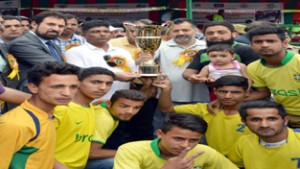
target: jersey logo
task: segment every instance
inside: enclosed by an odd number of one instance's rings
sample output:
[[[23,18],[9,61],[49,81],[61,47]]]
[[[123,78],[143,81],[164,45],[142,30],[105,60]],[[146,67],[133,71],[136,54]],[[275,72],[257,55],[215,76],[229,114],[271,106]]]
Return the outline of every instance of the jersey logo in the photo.
[[[300,167],[300,158],[291,158],[292,161],[296,161],[297,163],[297,168],[299,169]]]
[[[76,133],[75,140],[75,142],[85,142],[86,141],[91,142],[92,140],[93,135],[80,134]]]
[[[77,121],[79,122],[75,122],[75,124],[79,125],[80,124],[84,121]]]
[[[245,124],[238,124],[237,127],[236,131],[239,132],[244,132],[245,131],[244,128],[246,127]]]

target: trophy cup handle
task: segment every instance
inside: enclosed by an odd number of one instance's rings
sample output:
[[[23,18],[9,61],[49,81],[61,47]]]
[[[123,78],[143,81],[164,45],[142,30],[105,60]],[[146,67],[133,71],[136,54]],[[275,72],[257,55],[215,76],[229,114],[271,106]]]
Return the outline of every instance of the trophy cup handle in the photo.
[[[124,27],[129,26],[137,27],[136,26],[136,25],[132,23],[128,22],[123,22]]]
[[[169,29],[173,24],[173,22],[172,21],[168,21],[163,23],[160,25],[166,29]]]

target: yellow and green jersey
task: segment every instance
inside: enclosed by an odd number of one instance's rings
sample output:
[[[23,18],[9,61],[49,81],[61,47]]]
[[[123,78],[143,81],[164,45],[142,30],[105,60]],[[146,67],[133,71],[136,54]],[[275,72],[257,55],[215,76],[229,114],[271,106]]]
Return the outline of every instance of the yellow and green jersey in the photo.
[[[141,141],[131,142],[123,145],[119,147],[114,160],[114,169],[158,169],[162,168],[167,161],[167,159],[161,157],[161,153],[158,145],[160,140],[158,139],[151,141]],[[190,157],[200,151],[204,151],[203,154],[194,159],[194,164],[193,169],[238,169],[237,167],[221,154],[215,150],[209,147],[204,145],[198,144],[192,149],[187,153],[186,157]]]
[[[105,144],[107,140],[113,132],[117,127],[119,123],[119,120],[115,119],[108,110],[106,106],[107,105],[97,105],[99,106],[95,106],[96,120],[96,125],[94,134],[92,142],[97,142],[103,144]]]
[[[207,130],[206,135],[207,142],[209,146],[215,149],[224,155],[228,155],[227,154],[230,148],[235,142],[237,139],[243,135],[251,133],[251,132],[243,123],[239,114],[230,115],[226,115],[222,110],[215,109],[216,114],[214,115],[210,114],[207,109],[207,104],[199,103],[197,104],[191,104],[176,106],[173,107],[177,113],[188,113],[200,116],[207,122],[208,126]]]
[[[260,144],[259,142],[259,138],[257,135],[253,134],[242,136],[236,143],[234,147],[233,146],[227,157],[238,166],[243,168],[250,169],[300,169],[300,133],[296,132],[291,129],[288,129],[288,135],[286,143],[278,147],[273,148],[269,148]]]
[[[289,114],[299,116],[300,114],[300,65],[300,56],[288,51],[283,59],[281,65],[276,67],[270,67],[266,65],[263,59],[254,62],[248,65],[247,69],[249,76],[253,81],[253,87],[258,88],[268,88],[272,93],[274,97],[275,101],[283,105]]]
[[[94,108],[91,103],[89,107],[83,106],[72,102],[65,106],[57,106],[54,111],[57,136],[56,143],[57,141],[55,152],[55,159],[67,166],[71,169],[83,169],[85,166],[89,156],[90,146],[95,128],[95,113]]]
[[[0,132],[1,130],[0,139],[0,169],[6,169],[8,168],[13,169],[52,169],[54,164],[54,155],[56,134],[53,119],[49,117],[48,113],[36,107],[27,101],[26,101],[16,108],[6,113],[0,117]]]

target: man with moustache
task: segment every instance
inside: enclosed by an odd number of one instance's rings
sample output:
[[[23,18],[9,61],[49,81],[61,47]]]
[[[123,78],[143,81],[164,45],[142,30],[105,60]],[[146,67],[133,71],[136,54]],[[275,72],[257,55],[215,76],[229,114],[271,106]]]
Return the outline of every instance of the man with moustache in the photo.
[[[287,113],[283,105],[274,102],[263,100],[247,102],[241,105],[239,112],[243,122],[254,133],[242,136],[238,139],[228,155],[228,158],[240,168],[253,169],[299,169],[300,163],[300,135],[299,131],[291,129],[287,127],[288,120]]]
[[[171,82],[173,87],[171,94],[171,99],[173,103],[178,104],[183,104],[201,102],[209,102],[208,93],[208,87],[204,84],[199,84],[195,85],[190,83],[183,79],[182,74],[186,68],[190,63],[195,54],[200,50],[205,49],[205,42],[199,40],[195,38],[195,36],[197,29],[193,22],[189,19],[183,18],[179,18],[172,21],[173,25],[171,30],[173,35],[172,39],[166,42],[161,45],[157,52],[157,59],[161,67],[161,71],[166,75],[167,75]],[[184,90],[184,92],[181,91]]]
[[[79,19],[77,16],[70,14],[65,14],[66,22],[66,26],[62,33],[60,34],[58,38],[53,41],[61,48],[62,53],[65,53],[66,51],[67,50],[71,48],[71,47],[78,46],[82,45],[87,40],[81,36],[74,33],[77,31],[78,31],[78,25],[79,27],[78,21],[79,23]]]
[[[11,43],[11,41],[22,35],[22,30],[21,23],[19,18],[15,16],[5,15],[7,16],[3,16],[4,21],[3,24],[3,29],[0,30],[0,43],[6,46]]]
[[[9,53],[15,56],[19,64],[20,75],[21,77],[21,82],[20,86],[23,86],[25,84],[21,84],[26,80],[26,74],[28,69],[35,65],[48,61],[60,61],[60,62],[64,61],[61,51],[58,46],[55,45],[51,40],[56,39],[63,30],[66,24],[66,19],[65,21],[64,15],[58,12],[51,11],[48,11],[37,14],[31,24],[32,30],[23,35],[12,42],[9,47]]]
[[[240,44],[234,41],[234,26],[230,23],[226,21],[213,21],[207,23],[204,28],[204,31],[207,47],[220,43],[229,44],[234,48],[236,55],[236,60],[237,60],[247,65],[252,62],[260,58],[260,56],[253,51],[250,47],[246,45]],[[192,83],[200,83],[200,80],[199,73],[203,67],[207,65],[209,62],[208,56],[206,52],[206,49],[203,49],[196,54],[192,62],[186,69],[183,73],[182,75],[184,78]]]

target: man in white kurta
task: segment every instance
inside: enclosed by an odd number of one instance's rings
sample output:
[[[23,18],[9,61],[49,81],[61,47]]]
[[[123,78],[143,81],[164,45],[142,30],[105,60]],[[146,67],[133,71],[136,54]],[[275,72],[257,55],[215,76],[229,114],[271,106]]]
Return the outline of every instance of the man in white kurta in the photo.
[[[172,93],[171,94],[173,102],[179,104],[184,103],[209,102],[209,96],[208,89],[206,84],[193,84],[185,80],[182,76],[182,74],[186,68],[193,59],[193,56],[200,50],[206,48],[206,43],[195,38],[196,31],[196,27],[191,20],[187,19],[180,18],[173,21],[174,24],[171,30],[174,38],[162,44],[158,50],[156,54],[158,55],[158,60],[160,64],[162,72],[167,75],[171,82],[173,87]]]

